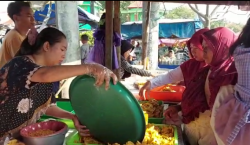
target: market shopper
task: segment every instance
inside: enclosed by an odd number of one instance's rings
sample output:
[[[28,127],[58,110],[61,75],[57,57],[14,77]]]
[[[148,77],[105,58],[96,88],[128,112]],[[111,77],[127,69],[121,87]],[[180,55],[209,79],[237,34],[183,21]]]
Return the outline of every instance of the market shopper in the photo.
[[[250,134],[249,113],[250,99],[250,86],[249,82],[250,74],[250,50],[249,52],[250,44],[249,40],[250,30],[250,19],[248,19],[247,23],[243,29],[235,43],[231,46],[230,51],[230,56],[233,56],[238,75],[237,83],[234,88],[234,93],[227,91],[227,88],[221,88],[218,93],[213,109],[211,119],[211,125],[217,137],[217,141],[219,145],[245,145],[249,144],[250,140],[249,136]]]
[[[67,49],[67,43],[66,36],[60,31],[55,28],[48,27],[48,28],[43,29],[39,34],[33,26],[29,32],[27,37],[23,42],[20,49],[14,58],[0,69],[0,117],[1,115],[0,124],[0,144],[1,144],[10,137],[17,137],[19,130],[29,124],[34,123],[39,119],[41,115],[45,114],[49,116],[53,116],[59,118],[64,118],[73,120],[76,128],[82,136],[88,136],[89,132],[86,127],[81,125],[75,115],[59,108],[55,104],[55,96],[53,96],[53,82],[79,75],[86,74],[91,74],[95,77],[96,81],[95,85],[100,86],[105,82],[106,89],[108,89],[111,77],[116,85],[117,79],[113,72],[103,66],[96,64],[70,65],[58,65],[64,60]]]
[[[105,57],[106,59],[105,52],[105,40],[106,34],[105,30],[106,26],[106,13],[103,13],[101,17],[99,22],[99,26],[95,31],[93,35],[94,39],[94,45],[91,49],[87,57],[84,62],[86,63],[93,62],[98,63],[105,66]],[[113,39],[112,56],[112,70],[118,69],[120,67],[118,63],[118,59],[116,51],[116,47],[121,46],[121,35],[115,32],[113,34]],[[109,57],[111,56],[106,56]]]
[[[126,40],[122,40],[121,43],[121,69],[120,74],[121,72],[120,76],[122,80],[123,79],[127,78],[131,76],[131,74],[134,74],[142,76],[155,76],[149,72],[145,70],[136,68],[130,65],[130,63],[128,61],[131,51],[133,51],[134,47],[130,42]]]
[[[19,49],[23,40],[24,40],[29,29],[35,25],[35,20],[33,14],[33,10],[32,10],[29,2],[19,1],[14,1],[16,2],[12,2],[9,4],[7,9],[8,15],[13,21],[15,24],[15,25],[14,29],[11,30],[5,35],[3,43],[0,50],[0,68],[2,67],[15,56],[16,53]]]

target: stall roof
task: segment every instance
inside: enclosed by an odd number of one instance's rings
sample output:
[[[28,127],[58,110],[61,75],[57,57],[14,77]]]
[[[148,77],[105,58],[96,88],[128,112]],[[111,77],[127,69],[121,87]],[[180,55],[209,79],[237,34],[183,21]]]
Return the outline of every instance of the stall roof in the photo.
[[[78,11],[79,23],[80,23],[88,24],[95,28],[96,26],[97,28],[97,22],[99,21],[99,17],[95,16],[96,15],[91,14],[80,7],[78,5]],[[44,11],[38,11],[40,10],[35,11],[34,16],[36,21],[39,22],[44,22],[42,21],[46,18],[43,16],[46,16],[48,12],[48,10],[49,4],[46,4],[43,10]],[[56,22],[55,16],[56,18],[55,9],[55,3],[52,4],[52,9],[53,11],[51,12],[50,19],[48,22],[48,25],[54,25]]]

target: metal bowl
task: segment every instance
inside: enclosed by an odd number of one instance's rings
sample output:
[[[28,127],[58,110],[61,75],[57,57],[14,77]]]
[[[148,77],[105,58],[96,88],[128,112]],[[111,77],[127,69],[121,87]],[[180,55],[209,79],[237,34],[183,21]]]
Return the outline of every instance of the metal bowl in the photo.
[[[28,126],[22,129],[21,128],[20,134],[23,138],[23,143],[24,141],[25,145],[62,145],[64,141],[66,133],[67,133],[68,129],[67,125],[65,123],[57,121],[51,120],[49,121],[41,122],[34,124]],[[41,129],[49,129],[55,131],[57,131],[56,132],[50,135],[38,137],[30,137],[28,133],[33,132]]]

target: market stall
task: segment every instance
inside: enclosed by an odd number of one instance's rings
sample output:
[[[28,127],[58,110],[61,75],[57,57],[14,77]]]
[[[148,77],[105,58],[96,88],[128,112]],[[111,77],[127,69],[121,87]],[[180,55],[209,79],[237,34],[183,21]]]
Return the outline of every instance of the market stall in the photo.
[[[154,90],[147,93],[145,97],[149,102],[137,101],[131,92],[119,82],[118,85],[111,85],[110,90],[106,91],[103,87],[98,88],[94,86],[94,79],[89,76],[78,76],[72,81],[70,88],[70,100],[58,100],[57,105],[61,108],[76,114],[79,118],[82,124],[86,125],[92,132],[95,141],[91,140],[92,142],[115,143],[125,144],[126,142],[130,141],[134,143],[138,141],[152,144],[152,136],[148,136],[148,130],[156,134],[162,134],[154,137],[164,145],[182,145],[183,143],[181,127],[179,126],[162,124],[164,120],[163,114],[164,110],[168,105],[163,103],[160,98],[154,98],[154,93],[162,93],[175,94],[183,92],[183,88],[174,85],[170,86],[164,86],[158,90]],[[26,145],[42,145],[46,144],[61,145],[60,143],[54,144],[45,138],[51,138],[55,141],[63,142],[67,145],[78,145],[78,143],[87,142],[86,138],[81,138],[74,129],[73,121],[62,119],[52,118],[54,121],[45,121],[52,117],[44,116],[39,120],[43,122],[26,127],[21,130],[21,134],[23,137]],[[108,16],[112,16],[113,11],[113,1],[109,1],[106,6]],[[107,33],[106,48],[111,48],[112,44],[112,33]],[[113,18],[107,17],[105,18],[112,21],[107,21],[106,27],[113,26]],[[106,61],[107,67],[111,68],[112,60],[113,59],[109,58]],[[46,133],[42,132],[34,133],[34,131],[41,131],[42,129],[46,129]],[[105,54],[111,54],[112,50],[107,49]],[[111,32],[114,30],[110,28],[105,30],[107,32]],[[169,131],[166,134],[162,133],[165,129]],[[159,145],[160,143],[154,141],[154,144]],[[54,136],[61,137],[55,139]],[[116,31],[120,31],[118,27]],[[117,19],[119,19],[118,12]]]
[[[174,19],[176,20],[168,19],[160,19],[159,22],[159,40],[158,45],[159,43],[158,50],[158,67],[161,68],[169,69],[173,69],[177,67],[185,61],[187,60],[185,57],[184,51],[181,50],[185,49],[185,46],[180,45],[185,44],[186,40],[187,42],[191,36],[195,33],[197,29],[199,29],[203,27],[201,22],[196,20],[188,19]],[[141,39],[142,41],[142,21],[138,21],[134,22],[126,22],[121,25],[121,33],[124,38],[127,39],[135,40],[141,44],[142,44]],[[142,54],[142,47],[138,48],[136,46],[135,51],[141,51],[136,55],[135,59],[136,58],[133,63],[137,64],[141,64]],[[171,48],[173,53],[174,58],[170,58],[168,55],[168,51],[169,52],[168,48]]]

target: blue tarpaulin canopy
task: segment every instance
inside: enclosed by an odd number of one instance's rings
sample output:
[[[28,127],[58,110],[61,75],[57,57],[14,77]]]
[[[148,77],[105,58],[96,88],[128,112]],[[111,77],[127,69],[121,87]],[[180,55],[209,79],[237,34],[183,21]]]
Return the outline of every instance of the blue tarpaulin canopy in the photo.
[[[188,20],[184,19],[180,20],[176,19],[174,20],[166,19],[163,19],[159,20],[159,38],[169,38],[174,35],[180,38],[189,38],[195,33],[196,29],[198,29],[202,28],[202,24],[200,21],[194,20]],[[142,34],[142,21],[137,21],[135,22],[127,22],[121,25],[121,32],[124,38],[125,37],[126,39],[137,38],[141,38]]]
[[[87,24],[89,24],[91,27],[96,28],[98,27],[97,23],[99,20],[100,19],[96,16],[86,11],[80,7],[78,5],[78,13],[79,21],[80,25]],[[48,10],[49,4],[48,4],[44,7],[43,11],[35,11],[34,15],[35,19],[38,23],[42,23],[45,18],[44,16],[46,16],[48,12]],[[55,3],[54,2],[51,6],[53,11],[51,12],[50,19],[47,24],[50,25],[55,25],[56,23],[55,7]]]

